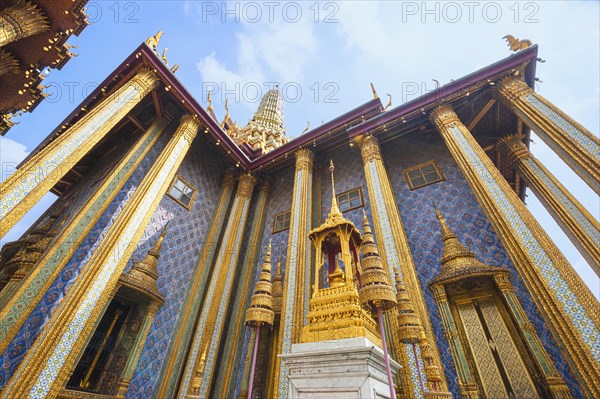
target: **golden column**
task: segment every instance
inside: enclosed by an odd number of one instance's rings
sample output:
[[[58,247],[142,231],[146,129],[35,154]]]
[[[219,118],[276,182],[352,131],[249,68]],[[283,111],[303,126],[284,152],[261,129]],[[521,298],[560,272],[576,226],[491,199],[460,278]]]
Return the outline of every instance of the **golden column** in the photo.
[[[168,188],[196,135],[199,125],[198,119],[190,115],[184,115],[178,128],[144,178],[89,261],[86,268],[61,303],[60,311],[55,313],[22,362],[2,393],[2,398],[27,397],[25,396],[54,398],[70,376],[84,348],[114,291],[120,276],[155,210]]]
[[[530,128],[574,170],[596,193],[600,194],[600,139],[575,121],[540,95],[532,90],[520,77],[512,76],[504,79],[496,86],[501,97],[524,123]]]
[[[268,181],[263,181],[260,186],[254,208],[254,215],[251,221],[249,236],[251,240],[248,244],[244,256],[241,270],[239,274],[239,281],[233,305],[234,313],[232,317],[231,326],[241,326],[244,322],[244,314],[243,310],[247,305],[252,283],[256,274],[256,264],[260,255],[268,199],[270,189]],[[243,344],[244,330],[236,327],[227,336],[225,344],[224,356],[218,369],[219,382],[215,389],[214,397],[228,397],[230,393],[229,389],[231,384],[235,384],[236,373],[241,362],[241,349]]]
[[[431,119],[441,134],[449,150],[500,237],[504,246],[540,310],[554,332],[554,337],[565,350],[574,371],[578,374],[581,385],[589,397],[600,397],[600,387],[597,383],[600,379],[600,333],[598,329],[600,322],[600,305],[571,266],[492,163],[466,127],[461,122],[449,105],[437,107],[431,114]]]
[[[600,275],[600,223],[596,220],[528,149],[522,141],[522,137],[514,134],[501,140],[499,144],[500,149],[506,151],[512,160],[518,172],[559,225],[588,262],[599,277]]]
[[[182,399],[188,397],[208,397],[210,391],[213,375],[217,366],[217,358],[221,344],[221,339],[228,316],[227,312],[234,280],[238,271],[237,266],[245,230],[248,213],[256,178],[250,174],[246,173],[240,176],[238,186],[229,216],[205,298],[192,345],[187,360],[179,391],[178,397]],[[207,355],[200,386],[195,386],[192,380],[198,369],[200,348],[208,347]]]
[[[436,346],[426,348],[428,353],[432,357],[433,365],[437,367],[441,377],[438,381],[432,381],[418,370],[422,347],[428,343],[436,343],[435,339],[409,246],[388,175],[384,165],[378,140],[373,136],[366,136],[358,139],[362,157],[369,196],[371,203],[375,233],[379,240],[380,254],[388,268],[389,276],[394,275],[396,267],[400,272],[400,276],[406,285],[406,299],[412,303],[425,334],[425,339],[413,348],[400,342],[418,341],[418,335],[411,337],[398,337],[398,322],[394,320],[391,324],[394,330],[396,345],[396,354],[405,371],[401,373],[404,395],[412,395],[407,391],[411,389],[415,397],[421,397],[425,394],[429,397],[447,397],[449,394],[439,355]],[[426,378],[428,385],[425,390],[420,387],[420,381]],[[405,306],[405,301],[400,301],[399,306]],[[435,373],[429,373],[432,378]],[[401,312],[400,316],[405,317]]]
[[[305,323],[310,295],[309,290],[311,285],[310,266],[311,249],[309,241],[309,235],[311,227],[312,195],[313,165],[314,153],[307,149],[300,149],[295,154],[296,161],[290,225],[286,261],[285,276],[277,354],[290,353],[292,343],[299,342],[302,329]],[[275,371],[273,380],[276,386],[273,392],[273,397],[282,399],[288,397],[288,370],[277,356],[274,369]]]
[[[201,254],[193,275],[188,291],[187,298],[182,307],[175,334],[164,362],[154,396],[158,398],[173,397],[175,393],[177,381],[180,376],[182,365],[185,359],[180,355],[182,348],[189,348],[194,332],[194,324],[188,322],[199,312],[202,297],[206,289],[210,268],[217,253],[219,239],[225,224],[228,209],[234,192],[235,182],[235,169],[226,169],[219,200],[215,210],[211,226],[206,237]]]
[[[24,277],[19,286],[10,297],[7,296],[0,311],[0,353],[4,351],[21,327],[33,309],[41,299],[73,254],[73,250],[80,245],[115,197],[159,138],[167,126],[166,120],[158,119],[147,130],[117,164],[112,171],[97,188],[95,192],[60,232],[37,262],[31,266],[32,270]]]
[[[101,102],[73,125],[31,158],[0,185],[0,238],[4,236],[62,177],[80,160],[136,105],[151,91],[159,81],[152,71],[142,68],[127,82],[116,91]]]
[[[0,47],[12,42],[47,30],[49,27],[48,19],[44,12],[36,5],[28,1],[21,0],[16,2],[14,5],[7,7],[0,12]]]

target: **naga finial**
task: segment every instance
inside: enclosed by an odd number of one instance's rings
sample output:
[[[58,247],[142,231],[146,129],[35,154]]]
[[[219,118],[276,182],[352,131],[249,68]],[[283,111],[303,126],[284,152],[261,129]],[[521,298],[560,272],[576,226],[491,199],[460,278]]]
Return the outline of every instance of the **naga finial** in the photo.
[[[520,40],[511,35],[505,35],[502,39],[506,40],[511,51],[515,52],[521,50],[525,49],[533,45],[532,41],[527,39]]]
[[[439,89],[440,85],[440,82],[438,80],[434,79],[431,80],[435,83],[435,88],[436,90]]]
[[[175,74],[178,70],[180,68],[180,64],[176,64],[170,69],[171,73]]]
[[[307,132],[310,128],[310,121],[307,121],[307,125],[305,129],[302,131],[301,135]]]
[[[391,94],[387,94],[387,95],[389,98],[387,105],[385,106],[383,110],[385,111],[392,106],[392,98]]]
[[[374,84],[372,82],[370,83],[372,92],[373,93],[374,99],[378,99],[379,97],[376,91]]]
[[[213,110],[211,95],[211,91],[209,89],[207,96],[207,101],[209,105],[208,104],[207,110]]]
[[[168,67],[169,66],[168,61],[166,55],[167,51],[169,51],[169,48],[165,48],[163,51],[161,58],[166,66]]]
[[[160,40],[164,33],[161,29],[157,34],[146,39],[145,43],[158,55],[157,47]]]

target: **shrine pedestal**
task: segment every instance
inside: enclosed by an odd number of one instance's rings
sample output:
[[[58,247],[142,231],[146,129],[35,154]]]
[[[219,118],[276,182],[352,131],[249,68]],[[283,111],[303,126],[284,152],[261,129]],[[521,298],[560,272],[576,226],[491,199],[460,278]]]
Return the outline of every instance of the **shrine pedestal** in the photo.
[[[316,399],[333,398],[346,399],[385,398],[389,399],[390,395],[382,349],[364,337],[316,342],[293,344],[291,353],[279,355],[289,371],[289,399],[303,399],[312,398]],[[394,377],[400,368],[399,364],[390,358],[390,364]]]

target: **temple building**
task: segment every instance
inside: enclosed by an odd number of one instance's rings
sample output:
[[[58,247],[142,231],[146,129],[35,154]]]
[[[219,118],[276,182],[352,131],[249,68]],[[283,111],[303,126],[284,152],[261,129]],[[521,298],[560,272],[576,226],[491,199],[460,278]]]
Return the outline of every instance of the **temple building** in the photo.
[[[600,304],[524,204],[526,187],[538,197],[600,276],[600,224],[528,149],[532,129],[596,192],[600,193],[600,139],[533,90],[538,46],[521,40],[509,56],[395,108],[384,107],[377,94],[355,108],[293,138],[284,129],[284,100],[276,87],[265,94],[250,122],[238,125],[228,111],[218,119],[209,96],[208,108],[200,106],[158,54],[160,33],[138,46],[22,163],[0,187],[0,237],[4,236],[48,191],[59,197],[19,240],[3,245],[0,266],[0,398],[179,398],[302,398],[353,397],[455,399],[600,398]]]
[[[60,69],[73,57],[78,55],[71,50],[77,47],[65,42],[73,35],[79,35],[88,24],[84,6],[88,0],[7,0],[0,5],[0,135],[4,135],[15,123],[11,119],[16,115],[32,111],[47,95],[43,81],[52,69]]]

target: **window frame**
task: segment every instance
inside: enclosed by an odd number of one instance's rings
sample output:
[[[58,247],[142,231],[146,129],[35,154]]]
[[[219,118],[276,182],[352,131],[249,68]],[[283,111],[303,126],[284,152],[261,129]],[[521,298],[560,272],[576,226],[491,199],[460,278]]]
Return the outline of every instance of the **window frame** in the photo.
[[[289,230],[291,223],[291,208],[290,210],[284,211],[277,214],[273,216],[272,234],[278,233],[284,231]],[[277,223],[277,219],[280,215],[281,216],[286,214],[290,215],[289,219],[289,223],[287,227],[277,230],[276,227]]]
[[[198,190],[180,175],[176,175],[173,179],[166,193],[169,197],[188,210],[191,210],[192,207],[198,192]],[[185,204],[180,200],[172,195],[171,196],[171,191],[178,179],[184,183],[188,187],[192,190],[193,193],[191,197],[190,201],[188,205]]]
[[[363,207],[364,207],[364,199],[361,186],[359,186],[346,191],[345,191],[339,194],[336,194],[336,200],[338,204],[338,208],[340,208],[340,211],[343,213]],[[356,206],[347,208],[348,209],[343,210],[341,209],[340,204],[341,204],[340,197],[347,194],[349,199],[349,194],[354,191],[358,191],[360,202],[360,204]],[[349,201],[350,203],[350,198]]]
[[[433,159],[433,160],[428,161],[412,167],[404,169],[403,173],[406,182],[408,186],[411,191],[425,187],[446,180],[442,170],[437,160]],[[421,170],[428,165],[432,165],[439,177],[439,179],[429,182],[427,181],[425,173]],[[416,170],[419,171],[424,181],[424,183],[419,185],[414,185],[410,173]]]

